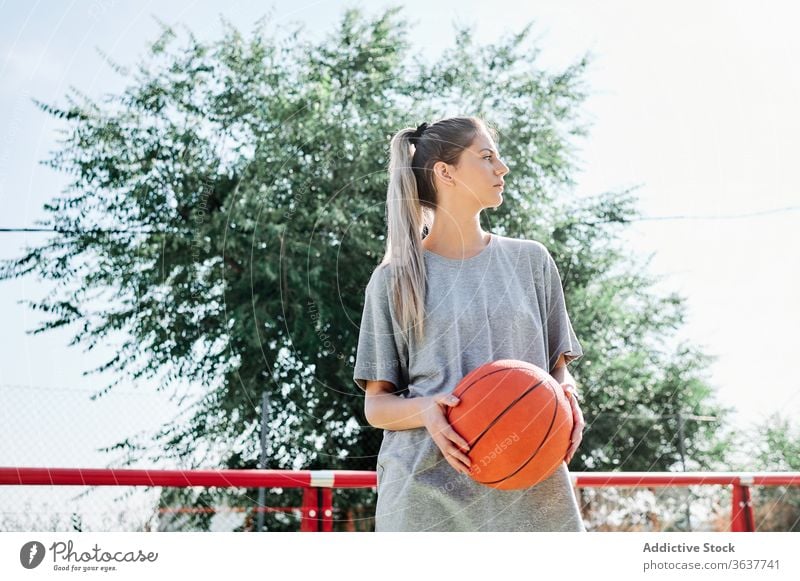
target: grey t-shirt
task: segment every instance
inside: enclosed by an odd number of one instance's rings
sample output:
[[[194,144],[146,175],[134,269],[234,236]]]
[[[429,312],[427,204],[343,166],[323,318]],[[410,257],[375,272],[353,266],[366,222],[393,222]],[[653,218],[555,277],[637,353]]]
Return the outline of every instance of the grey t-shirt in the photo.
[[[501,359],[522,359],[550,372],[562,352],[568,362],[584,355],[568,316],[559,272],[547,248],[538,241],[502,237],[492,233],[489,244],[478,254],[466,259],[450,259],[424,249],[427,276],[425,335],[419,343],[412,333],[407,342],[402,335],[390,290],[390,264],[378,266],[367,284],[353,379],[365,391],[367,380],[391,381],[401,397],[419,397],[450,393],[464,376],[483,363]],[[469,476],[457,472],[447,462],[425,427],[405,430],[384,430],[377,461],[377,482],[376,531],[585,531],[565,462],[550,477],[531,488],[516,490],[496,490],[474,482]]]

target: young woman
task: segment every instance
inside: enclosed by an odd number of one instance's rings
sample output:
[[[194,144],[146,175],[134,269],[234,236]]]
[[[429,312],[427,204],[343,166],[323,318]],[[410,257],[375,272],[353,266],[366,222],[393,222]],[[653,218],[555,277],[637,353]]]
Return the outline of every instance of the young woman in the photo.
[[[566,466],[579,445],[584,425],[573,379],[565,364],[584,354],[569,320],[558,270],[547,248],[538,241],[509,238],[481,230],[480,211],[502,204],[503,178],[509,169],[498,157],[495,131],[478,117],[455,117],[399,131],[391,140],[387,205],[388,229],[386,254],[367,284],[353,379],[365,393],[365,414],[370,424],[385,431],[377,460],[378,488],[375,531],[585,531]],[[525,360],[549,371],[569,395],[576,424],[564,462],[549,479],[525,490],[501,491],[477,484],[468,474],[471,463],[466,441],[449,425],[443,410],[459,403],[450,393],[465,375],[484,363],[504,358]]]

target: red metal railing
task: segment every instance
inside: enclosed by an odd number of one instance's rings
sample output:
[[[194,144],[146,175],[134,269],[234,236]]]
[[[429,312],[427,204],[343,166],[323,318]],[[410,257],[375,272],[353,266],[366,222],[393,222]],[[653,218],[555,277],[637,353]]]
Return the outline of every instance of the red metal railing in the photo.
[[[164,486],[173,487],[207,486],[224,487],[303,488],[301,531],[333,531],[333,488],[375,488],[377,484],[376,471],[321,470],[307,471],[261,470],[187,470],[106,469],[5,467],[0,467],[0,485]],[[732,485],[731,532],[756,531],[750,492],[750,486],[800,486],[800,472],[577,472],[570,475],[574,485],[580,487],[657,487],[701,485]]]

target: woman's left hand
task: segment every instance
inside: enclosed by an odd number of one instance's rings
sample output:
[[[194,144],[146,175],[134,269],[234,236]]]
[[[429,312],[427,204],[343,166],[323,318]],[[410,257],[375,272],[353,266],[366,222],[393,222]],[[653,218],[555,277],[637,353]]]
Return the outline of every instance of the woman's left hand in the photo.
[[[578,448],[582,439],[583,432],[585,424],[582,412],[578,403],[577,398],[574,394],[574,386],[567,383],[560,384],[564,390],[571,407],[573,415],[573,428],[571,436],[571,443],[565,457],[565,461],[568,465]]]

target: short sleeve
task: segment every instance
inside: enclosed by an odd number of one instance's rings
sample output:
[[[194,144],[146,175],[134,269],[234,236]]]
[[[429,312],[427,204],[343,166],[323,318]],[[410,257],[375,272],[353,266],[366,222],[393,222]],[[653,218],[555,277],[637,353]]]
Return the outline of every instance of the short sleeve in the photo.
[[[546,251],[544,270],[544,283],[546,298],[546,321],[549,367],[548,371],[553,369],[562,352],[567,363],[583,356],[583,351],[573,329],[567,310],[561,279],[556,264],[550,253]]]
[[[398,336],[395,332],[395,326],[392,318],[389,300],[390,295],[388,285],[389,278],[387,269],[380,266],[374,272],[366,288],[363,312],[360,325],[353,379],[358,386],[366,392],[366,380],[388,381],[394,384],[396,391],[403,390],[403,359],[401,355],[402,349],[398,344]]]

